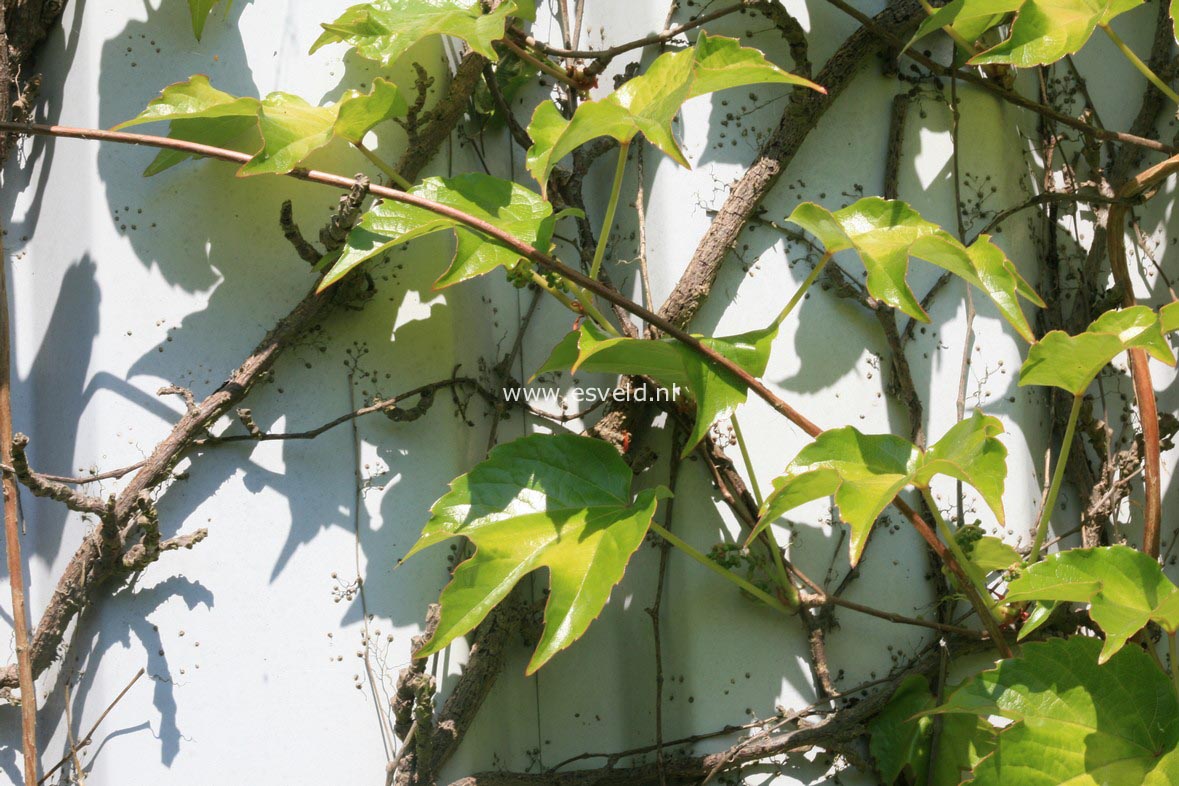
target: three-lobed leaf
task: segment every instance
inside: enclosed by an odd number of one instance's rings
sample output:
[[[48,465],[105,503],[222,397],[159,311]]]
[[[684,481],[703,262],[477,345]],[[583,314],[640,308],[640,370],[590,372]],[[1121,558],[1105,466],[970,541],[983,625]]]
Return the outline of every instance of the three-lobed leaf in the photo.
[[[587,321],[560,341],[538,373],[565,370],[649,376],[671,391],[680,386],[692,396],[697,408],[695,424],[684,448],[685,455],[691,451],[717,420],[731,415],[747,398],[747,386],[725,369],[715,367],[707,360],[677,340],[667,338],[654,340],[607,336],[599,327]],[[717,338],[699,337],[700,342],[736,363],[755,377],[764,374],[773,341],[777,334],[777,325],[737,335]]]
[[[1144,553],[1125,546],[1114,546],[1069,550],[1053,554],[1025,569],[1008,587],[1007,601],[1077,602],[1090,604],[1090,616],[1106,635],[1099,659],[1103,663],[1120,650],[1129,638],[1151,622],[1156,622],[1172,634],[1179,626],[1179,590],[1164,574],[1156,559]]]
[[[1026,341],[1034,341],[1034,334],[1019,305],[1021,297],[1040,307],[1045,305],[1036,292],[1018,273],[1013,262],[984,234],[967,248],[935,224],[926,220],[906,202],[867,196],[844,208],[834,211],[810,202],[800,204],[787,219],[807,231],[822,243],[826,252],[832,254],[850,250],[856,252],[867,272],[866,286],[872,296],[926,323],[930,319],[906,281],[910,257],[916,257],[949,271],[985,292],[993,301],[1002,315]]]
[[[926,713],[937,705],[925,675],[910,675],[899,685],[887,704],[868,724],[869,748],[878,771],[886,784],[893,784],[903,772],[908,775],[908,782],[933,786],[958,786],[975,764],[994,747],[994,732],[984,720],[970,714],[949,714],[944,717],[941,732],[936,738],[937,755],[931,755],[934,742],[934,721]]]
[[[1098,663],[1099,640],[1076,636],[1023,645],[1020,657],[1003,660],[956,690],[937,712],[973,713],[981,717],[998,716],[1013,722],[997,733],[995,749],[975,766],[971,786],[1049,785],[1092,786],[1131,784],[1166,786],[1179,782],[1179,704],[1167,677],[1146,652],[1136,647],[1123,649],[1103,664]]]
[[[352,46],[361,57],[379,62],[387,68],[416,43],[435,36],[449,36],[462,40],[474,51],[493,61],[497,60],[494,42],[504,37],[506,26],[512,16],[529,22],[535,18],[535,4],[529,0],[505,0],[489,13],[484,12],[481,3],[458,0],[377,0],[350,7],[332,22],[320,24],[324,31],[311,47],[311,54],[326,45],[343,42]]]
[[[1078,51],[1086,44],[1098,25],[1107,24],[1115,17],[1142,4],[1143,0],[954,0],[927,17],[910,43],[942,27],[951,27],[965,40],[973,42],[986,31],[996,26],[1011,12],[1016,12],[1008,39],[970,58],[970,65],[1005,64],[1021,67],[1048,65]]]
[[[326,145],[335,137],[358,143],[368,131],[385,120],[406,114],[407,105],[394,84],[376,77],[368,94],[350,90],[338,101],[323,107],[313,106],[298,96],[276,91],[262,99],[236,96],[214,88],[206,76],[198,74],[185,81],[168,86],[137,116],[118,125],[116,129],[154,122],[169,122],[169,137],[249,153],[253,157],[237,171],[240,176],[263,174],[284,174],[294,169],[310,154]],[[162,150],[144,174],[153,175],[191,156],[178,151]]]
[[[626,144],[641,132],[651,143],[683,166],[689,166],[675,138],[671,124],[684,102],[691,98],[729,88],[758,83],[774,83],[798,85],[825,92],[819,85],[775,66],[758,50],[741,46],[736,39],[701,33],[694,47],[660,55],[644,73],[630,80],[602,99],[582,102],[571,119],[565,119],[550,101],[537,106],[527,130],[534,142],[527,154],[527,167],[544,189],[553,168],[563,157],[590,140],[606,135]]]
[[[530,435],[493,448],[487,459],[451,483],[451,490],[435,503],[421,536],[405,558],[439,542],[462,535],[476,547],[473,555],[459,565],[440,597],[441,612],[437,630],[414,657],[429,656],[476,627],[524,576],[544,566],[549,571],[549,590],[541,636],[526,671],[530,675],[582,635],[604,607],[614,586],[622,579],[628,561],[644,539],[664,489],[645,490],[632,497],[632,472],[611,444],[596,439],[567,435]]]
[[[452,219],[409,204],[393,201],[382,201],[373,205],[350,232],[342,252],[321,281],[320,290],[326,289],[363,262],[384,253],[396,245],[440,231],[454,230],[456,237],[455,255],[448,269],[436,280],[435,287],[442,288],[489,272],[500,266],[511,267],[520,257],[519,252]],[[480,173],[470,173],[451,178],[431,177],[412,187],[408,193],[424,197],[484,220],[518,239],[543,251],[549,250],[554,223],[568,212],[553,215],[551,204],[529,189],[512,182]]]
[[[890,435],[867,435],[850,426],[825,431],[800,451],[781,476],[773,481],[774,490],[766,499],[751,538],[787,512],[814,499],[833,496],[842,520],[850,527],[849,560],[853,566],[859,561],[874,522],[901,490],[910,485],[925,487],[936,474],[952,476],[974,487],[1002,523],[1004,519],[1002,497],[1006,472],[1006,449],[997,437],[1004,432],[1000,421],[977,410],[972,417],[956,424],[942,439],[924,451],[901,437]]]
[[[1159,316],[1146,306],[1133,306],[1128,308],[1106,312],[1092,322],[1085,332],[1072,337],[1060,330],[1053,330],[1031,347],[1020,371],[1019,385],[1041,385],[1059,387],[1075,395],[1081,395],[1106,365],[1122,352],[1131,349],[1141,349],[1162,362],[1175,365],[1175,358],[1163,335]]]

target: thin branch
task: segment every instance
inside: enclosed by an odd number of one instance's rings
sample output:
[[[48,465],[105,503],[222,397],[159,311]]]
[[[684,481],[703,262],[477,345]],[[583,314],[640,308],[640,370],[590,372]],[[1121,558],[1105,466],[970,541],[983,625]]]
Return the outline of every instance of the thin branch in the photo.
[[[38,786],[46,781],[73,756],[81,749],[91,744],[94,734],[102,722],[142,676],[146,673],[144,668],[140,668],[130,681],[111,702],[94,723],[86,734],[76,745],[71,746],[71,751],[44,774],[37,782]]]

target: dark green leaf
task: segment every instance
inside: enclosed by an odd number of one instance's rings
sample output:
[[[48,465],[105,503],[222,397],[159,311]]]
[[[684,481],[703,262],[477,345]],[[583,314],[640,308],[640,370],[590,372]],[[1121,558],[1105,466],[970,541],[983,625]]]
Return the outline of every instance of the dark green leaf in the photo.
[[[1179,782],[1179,755],[1175,754],[1179,736],[1179,705],[1168,679],[1144,651],[1136,647],[1125,648],[1100,666],[1097,659],[1101,643],[1094,638],[1077,637],[1025,644],[1020,657],[1005,660],[958,689],[938,712],[971,712],[983,717],[995,715],[1015,722],[998,733],[996,749],[976,765],[971,786],[1120,786],[1124,785],[1169,786]]]

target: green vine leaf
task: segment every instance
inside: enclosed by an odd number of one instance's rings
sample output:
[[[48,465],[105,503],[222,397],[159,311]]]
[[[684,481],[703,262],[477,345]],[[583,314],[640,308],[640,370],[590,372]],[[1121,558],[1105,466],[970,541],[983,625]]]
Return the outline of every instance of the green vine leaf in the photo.
[[[378,0],[349,7],[333,22],[320,24],[324,31],[311,47],[311,54],[329,44],[344,42],[352,46],[361,57],[390,66],[417,42],[436,36],[449,36],[462,40],[474,51],[494,62],[499,58],[492,43],[503,38],[510,16],[529,22],[535,19],[535,4],[526,0],[505,0],[491,13],[484,13],[480,3],[457,0]]]
[[[412,205],[391,201],[382,201],[373,205],[350,232],[342,253],[321,281],[320,291],[330,287],[358,265],[389,250],[395,246],[439,231],[454,230],[456,237],[455,255],[449,267],[435,282],[435,288],[443,288],[489,272],[500,266],[511,267],[521,258],[517,252],[453,220]],[[436,201],[487,221],[515,237],[543,251],[549,250],[554,223],[571,211],[554,215],[550,204],[533,191],[512,182],[480,173],[470,173],[451,178],[432,177],[411,188],[409,193]]]
[[[1022,558],[1018,551],[1012,546],[995,536],[984,536],[972,544],[968,552],[969,562],[978,567],[983,575],[996,571],[1004,571],[1021,564]]]
[[[934,475],[948,475],[975,487],[1002,524],[1004,520],[1002,497],[1006,472],[1006,449],[997,438],[1003,431],[1001,422],[976,410],[973,416],[956,424],[945,436],[926,451],[895,435],[866,435],[849,426],[826,431],[801,450],[782,475],[773,481],[774,490],[764,502],[758,524],[750,535],[750,540],[782,515],[805,503],[833,495],[841,517],[850,528],[849,559],[852,566],[857,564],[875,521],[901,490],[910,485],[926,487]]]
[[[1163,333],[1169,333],[1179,328],[1179,302],[1174,302],[1165,305],[1159,310],[1160,328]]]
[[[868,725],[870,750],[878,771],[886,784],[893,784],[903,772],[908,776],[907,782],[937,786],[957,786],[980,759],[994,748],[994,731],[984,720],[970,714],[948,714],[944,718],[936,756],[930,757],[933,738],[933,719],[924,714],[935,708],[937,702],[924,675],[912,675],[903,680],[885,707]],[[934,768],[932,777],[928,774],[931,760]]]
[[[959,276],[988,295],[1006,320],[1030,343],[1035,337],[1019,305],[1019,296],[1042,308],[1043,301],[1017,271],[1014,264],[985,234],[967,248],[937,225],[926,220],[906,202],[867,196],[840,210],[832,211],[814,203],[801,203],[787,219],[815,237],[831,255],[849,249],[857,253],[868,274],[866,284],[870,295],[919,320],[928,322],[929,318],[907,283],[909,257],[917,257]]]
[[[1008,587],[1007,601],[1058,601],[1090,604],[1090,616],[1106,635],[1098,662],[1104,663],[1124,646],[1125,642],[1150,622],[1156,622],[1169,632],[1175,632],[1179,623],[1179,590],[1164,574],[1156,559],[1144,553],[1125,546],[1113,546],[1070,550],[1054,554],[1024,570]]]
[[[602,99],[580,103],[571,119],[565,120],[552,102],[543,102],[535,111],[528,129],[534,143],[527,153],[527,168],[544,189],[553,168],[560,160],[581,145],[597,137],[608,136],[627,144],[639,133],[682,166],[689,166],[674,136],[672,122],[687,99],[729,88],[758,83],[774,83],[798,85],[825,92],[819,85],[777,67],[758,50],[741,46],[736,39],[709,35],[702,32],[693,47],[660,55],[644,73],[632,79]]]
[[[206,76],[198,74],[186,81],[170,85],[137,116],[118,125],[116,129],[154,122],[170,122],[168,137],[231,149],[254,156],[238,170],[238,175],[283,174],[291,171],[313,152],[323,147],[337,136],[351,142],[358,142],[374,127],[385,120],[406,114],[407,106],[395,85],[378,77],[367,95],[350,89],[337,103],[322,107],[313,106],[301,98],[284,92],[273,92],[263,99],[235,96],[212,87]],[[144,173],[152,176],[191,156],[177,151],[163,150]]]
[[[197,40],[200,41],[208,18],[212,10],[221,0],[188,0],[191,21],[193,32]],[[227,13],[233,0],[226,0],[226,11]]]
[[[913,41],[945,26],[951,26],[968,41],[975,41],[987,30],[998,25],[1010,12],[1017,12],[1007,39],[968,60],[971,65],[1006,64],[1025,68],[1053,63],[1080,50],[1087,42],[1099,24],[1108,24],[1113,18],[1142,4],[1141,0],[968,0],[954,0],[927,18],[920,27]]]
[[[587,321],[561,341],[537,374],[560,370],[583,371],[598,373],[650,376],[670,391],[683,387],[697,404],[696,420],[683,450],[686,457],[702,439],[715,422],[732,414],[747,398],[747,386],[726,370],[717,368],[679,341],[668,338],[653,340],[609,336],[593,323]],[[717,338],[698,336],[700,342],[733,361],[757,378],[765,373],[773,340],[777,334],[777,325],[737,335]]]
[[[1127,309],[1108,311],[1093,321],[1084,333],[1073,336],[1058,330],[1052,331],[1031,348],[1021,368],[1019,385],[1041,385],[1059,387],[1075,395],[1081,395],[1104,367],[1123,351],[1133,348],[1139,348],[1161,361],[1174,366],[1175,358],[1160,329],[1160,317],[1146,306],[1134,306]]]
[[[1097,786],[1101,784],[1137,784],[1165,786],[1179,782],[1179,704],[1167,678],[1147,653],[1136,647],[1126,648],[1101,665],[1096,658],[1101,645],[1097,639],[1076,636],[1022,645],[1022,656],[1005,660],[959,688],[937,712],[955,713],[970,712],[982,717],[999,716],[1014,722],[997,733],[995,750],[976,765],[971,786],[1007,786],[1014,784]]]
[[[632,498],[631,485],[633,474],[613,446],[597,439],[567,435],[531,435],[493,448],[487,459],[451,483],[451,490],[432,506],[432,516],[407,558],[436,543],[462,535],[475,546],[474,555],[460,564],[440,596],[441,616],[435,634],[414,656],[420,658],[437,652],[478,625],[524,576],[544,566],[549,570],[549,591],[542,634],[527,668],[529,676],[582,635],[604,607],[614,586],[622,579],[628,561],[644,540],[659,500],[671,494],[665,489],[647,489]]]

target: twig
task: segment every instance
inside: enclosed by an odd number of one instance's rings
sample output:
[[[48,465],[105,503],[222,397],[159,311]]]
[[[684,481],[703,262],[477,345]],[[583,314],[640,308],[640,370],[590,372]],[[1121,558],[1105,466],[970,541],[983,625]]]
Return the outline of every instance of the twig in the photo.
[[[94,734],[102,722],[134,685],[145,674],[145,669],[141,667],[130,681],[105,709],[77,745],[71,748],[71,752],[64,757],[51,768],[36,782],[38,786],[46,781],[80,749],[90,744]]]
[[[2,483],[7,564],[11,594],[13,623],[20,692],[21,720],[21,739],[25,783],[30,786],[37,782],[38,760],[36,725],[37,701],[30,648],[28,610],[26,605],[24,568],[21,550],[18,490],[15,473],[4,472]],[[13,434],[11,388],[11,337],[7,287],[7,261],[0,230],[0,461],[13,465]],[[0,88],[8,91],[6,84]]]

